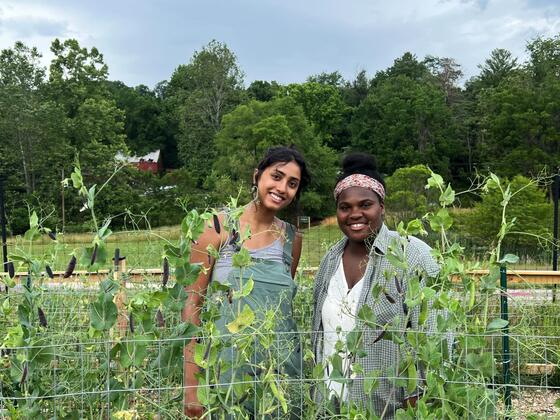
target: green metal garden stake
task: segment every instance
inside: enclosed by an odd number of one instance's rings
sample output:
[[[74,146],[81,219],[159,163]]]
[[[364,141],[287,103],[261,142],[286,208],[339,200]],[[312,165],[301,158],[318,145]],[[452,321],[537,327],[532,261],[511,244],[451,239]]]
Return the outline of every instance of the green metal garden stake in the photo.
[[[510,376],[510,361],[511,363],[509,345],[509,325],[506,325],[503,329],[502,343],[503,351],[502,361],[505,407],[508,412],[511,408],[511,397]],[[501,293],[500,297],[501,315],[501,319],[508,321],[507,279],[507,269],[505,265],[500,267],[500,279]]]

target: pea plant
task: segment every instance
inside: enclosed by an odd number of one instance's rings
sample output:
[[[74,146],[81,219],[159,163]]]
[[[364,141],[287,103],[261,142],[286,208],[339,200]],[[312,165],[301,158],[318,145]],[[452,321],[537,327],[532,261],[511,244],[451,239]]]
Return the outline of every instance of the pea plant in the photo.
[[[517,262],[517,257],[511,254],[501,255],[501,245],[516,222],[507,218],[507,204],[515,193],[492,174],[482,183],[481,188],[498,188],[503,195],[501,224],[490,253],[489,274],[477,279],[470,273],[479,266],[466,259],[462,245],[450,241],[448,233],[454,222],[449,210],[456,198],[456,192],[438,174],[432,173],[426,188],[438,190],[440,209],[405,224],[401,221],[397,227],[400,237],[391,243],[386,256],[395,270],[384,273],[385,284],[374,284],[371,292],[375,299],[386,299],[395,305],[406,305],[405,319],[395,319],[393,323],[380,325],[372,308],[365,304],[356,315],[356,328],[338,340],[336,353],[317,365],[313,371],[313,377],[320,394],[331,397],[323,399],[322,406],[314,405],[314,415],[322,413],[334,418],[381,418],[388,412],[388,403],[384,406],[374,405],[373,399],[367,404],[343,403],[339,397],[361,377],[365,394],[371,394],[378,388],[380,378],[389,377],[394,386],[418,397],[416,404],[398,409],[396,416],[401,419],[490,418],[504,413],[503,388],[498,367],[501,360],[496,358],[495,338],[500,336],[509,323],[490,310],[490,303],[495,297],[499,287],[500,268]],[[432,252],[440,268],[439,273],[435,278],[428,278],[420,273],[411,273],[407,256],[408,237],[426,235],[428,228],[440,238]],[[366,355],[365,347],[381,340],[388,340],[400,348],[400,356],[397,363],[372,371],[366,371],[361,360]],[[328,381],[341,383],[341,390],[338,394],[328,389]],[[412,329],[410,322],[414,313],[418,324]],[[325,380],[325,370],[330,365],[330,376]],[[351,363],[344,365],[342,357],[347,357]],[[375,331],[374,336],[368,335],[368,331]]]
[[[376,392],[382,378],[389,378],[393,385],[417,396],[416,405],[397,410],[397,419],[484,418],[504,415],[503,387],[495,343],[508,325],[496,313],[491,303],[497,297],[500,268],[516,262],[515,255],[502,255],[503,242],[516,223],[507,218],[507,204],[516,193],[493,174],[483,181],[482,188],[497,188],[503,196],[501,224],[489,253],[489,274],[477,279],[470,271],[478,266],[465,256],[464,248],[450,239],[449,230],[454,224],[451,209],[458,195],[438,174],[432,173],[426,187],[438,191],[440,208],[419,219],[398,225],[399,238],[390,244],[386,257],[394,269],[384,273],[385,284],[375,284],[370,292],[375,298],[408,308],[403,318],[381,325],[376,318],[374,308],[364,305],[356,315],[356,329],[340,337],[336,354],[317,364],[310,346],[309,322],[313,304],[311,300],[312,280],[299,274],[296,280],[300,289],[292,309],[292,294],[281,292],[258,305],[255,262],[243,244],[252,235],[249,229],[241,230],[239,220],[243,210],[234,197],[225,209],[204,211],[186,210],[176,242],[167,240],[161,251],[162,278],[147,277],[142,284],[129,285],[126,273],[109,272],[93,289],[90,282],[72,277],[78,262],[93,274],[108,262],[107,241],[111,234],[111,219],[97,220],[94,200],[107,184],[86,186],[78,163],[66,183],[73,186],[91,216],[93,230],[89,245],[71,251],[63,277],[69,280],[72,287],[55,286],[51,255],[35,257],[34,243],[45,234],[57,243],[58,237],[34,211],[30,216],[30,226],[23,238],[23,244],[10,253],[9,276],[1,278],[6,291],[0,295],[0,413],[11,418],[101,418],[181,418],[183,411],[183,348],[195,337],[193,360],[200,368],[198,398],[205,409],[204,418],[319,418],[380,419],[390,408],[358,403],[340,398],[360,380],[367,395]],[[182,321],[181,314],[192,285],[205,266],[190,262],[194,245],[207,227],[226,237],[232,249],[233,276],[209,283],[198,326]],[[439,238],[432,252],[441,270],[435,278],[411,271],[407,251],[408,237],[426,235],[430,230]],[[370,372],[364,364],[365,347],[383,340],[396,346],[400,352],[399,362]],[[295,352],[303,363],[302,376],[290,375],[286,368]],[[284,332],[297,330],[284,315],[294,309],[300,327],[299,340]],[[327,385],[328,381],[341,383],[341,395],[332,394]],[[207,258],[219,259],[219,250],[207,247]],[[28,272],[22,282],[16,282],[16,271]],[[319,400],[317,394],[331,396]],[[329,378],[324,376],[329,363]]]

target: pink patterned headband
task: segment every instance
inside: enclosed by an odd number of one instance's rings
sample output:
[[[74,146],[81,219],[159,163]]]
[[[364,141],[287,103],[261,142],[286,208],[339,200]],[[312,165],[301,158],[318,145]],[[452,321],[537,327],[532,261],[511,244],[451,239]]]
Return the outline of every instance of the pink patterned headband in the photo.
[[[384,201],[385,195],[385,190],[382,184],[377,180],[366,175],[360,174],[353,174],[346,177],[339,182],[337,184],[334,190],[334,197],[336,201],[340,194],[345,190],[351,187],[361,187],[369,189],[373,191],[378,194],[382,201]]]

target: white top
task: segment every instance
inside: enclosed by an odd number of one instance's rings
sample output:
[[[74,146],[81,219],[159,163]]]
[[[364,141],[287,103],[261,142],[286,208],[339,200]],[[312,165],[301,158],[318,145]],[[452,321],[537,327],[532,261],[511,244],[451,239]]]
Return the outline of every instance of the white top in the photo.
[[[336,353],[336,344],[339,340],[345,345],[347,333],[353,329],[355,325],[355,319],[358,302],[362,291],[364,282],[362,278],[349,290],[344,272],[342,258],[339,266],[330,281],[325,302],[322,308],[322,321],[324,333],[323,344],[323,360],[324,360]],[[347,384],[342,391],[343,384],[341,383],[328,380],[333,366],[329,363],[325,375],[329,389],[341,399],[347,399]],[[349,369],[349,362],[347,352],[340,352],[339,354],[343,360],[343,373]]]

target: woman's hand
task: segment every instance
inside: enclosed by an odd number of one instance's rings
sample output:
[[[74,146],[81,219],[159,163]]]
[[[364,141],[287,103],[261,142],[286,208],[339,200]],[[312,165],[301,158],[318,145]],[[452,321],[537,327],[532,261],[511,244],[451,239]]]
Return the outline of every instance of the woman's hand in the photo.
[[[192,387],[186,386],[184,393],[184,413],[188,418],[192,418],[196,419],[201,418],[204,413],[204,410],[198,400],[197,393],[197,387]]]
[[[204,413],[204,410],[198,401],[198,398],[196,394],[196,387],[186,387],[185,390],[184,399],[183,403],[185,412],[185,416],[192,419],[197,419],[201,418]]]

